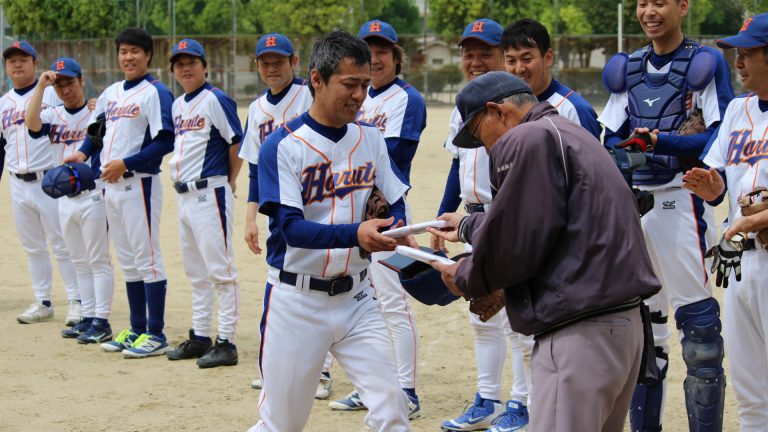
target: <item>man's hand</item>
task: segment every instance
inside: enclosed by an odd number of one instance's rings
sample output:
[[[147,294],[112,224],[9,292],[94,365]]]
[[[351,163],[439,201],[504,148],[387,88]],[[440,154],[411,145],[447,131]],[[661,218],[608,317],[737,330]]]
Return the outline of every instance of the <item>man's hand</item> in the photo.
[[[87,101],[87,109],[92,112],[93,111],[94,111],[96,107],[97,100],[96,98],[92,98]]]
[[[257,221],[247,218],[246,223],[245,234],[244,238],[250,250],[255,254],[259,255],[262,251],[258,243],[258,237],[259,231]]]
[[[461,221],[465,216],[455,213],[444,213],[436,219],[449,222],[451,228],[445,228],[441,230],[430,228],[426,229],[432,234],[431,245],[437,243],[435,244],[441,248],[431,247],[436,250],[442,250],[443,252],[447,252],[447,248],[445,246],[445,241],[454,242],[460,242],[458,235],[458,227]]]
[[[80,163],[84,162],[87,158],[87,156],[83,153],[79,151],[75,151],[75,152],[67,156],[63,159],[63,163]]]
[[[410,235],[396,239],[398,245],[401,245],[419,249],[419,247],[418,243],[413,235]]]
[[[440,272],[442,279],[449,291],[455,295],[460,296],[466,296],[458,287],[455,282],[455,275],[460,261],[452,264],[444,264],[436,260],[432,260],[434,261],[430,261],[430,265],[436,270]]]
[[[397,241],[380,233],[379,229],[389,227],[394,221],[394,217],[386,219],[370,219],[360,224],[357,231],[358,241],[362,249],[368,252],[391,251],[397,246]],[[401,220],[398,225],[403,225]]]
[[[49,86],[53,84],[56,78],[56,73],[53,71],[44,71],[40,76],[38,82],[38,86],[45,87]]]
[[[102,166],[102,173],[101,177],[105,182],[112,183],[118,181],[120,178],[127,170],[124,161],[121,159],[116,159],[109,162]]]
[[[654,130],[654,132],[649,132],[648,128],[636,128],[634,133],[625,140],[615,145],[616,148],[638,151],[644,153],[653,149],[656,144],[658,130]]]
[[[756,214],[751,216],[746,216],[738,217],[733,221],[725,232],[723,238],[731,241],[734,235],[744,233],[748,233],[756,230],[755,218]]]
[[[683,177],[683,188],[690,190],[693,193],[706,201],[712,201],[719,197],[725,189],[725,185],[722,177],[716,169],[712,168],[708,170],[703,168],[693,168],[685,173]]]
[[[445,245],[445,240],[441,237],[437,236],[436,234],[432,233],[430,237],[430,248],[431,248],[436,251],[442,251],[446,253],[448,252],[448,251]]]
[[[235,194],[237,186],[236,185],[236,178],[230,178],[229,181],[228,181],[232,191],[233,195],[236,199],[237,197]]]

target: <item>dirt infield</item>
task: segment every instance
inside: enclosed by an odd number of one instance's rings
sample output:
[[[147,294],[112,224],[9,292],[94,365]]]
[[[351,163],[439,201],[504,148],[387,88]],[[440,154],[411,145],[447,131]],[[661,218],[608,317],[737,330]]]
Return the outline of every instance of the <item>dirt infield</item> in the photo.
[[[0,219],[4,222],[0,232],[0,276],[0,340],[0,431],[173,431],[244,431],[258,420],[257,392],[248,385],[258,373],[259,323],[266,275],[264,256],[255,256],[247,249],[243,236],[248,179],[246,167],[239,177],[235,215],[234,245],[241,289],[240,318],[237,341],[240,359],[239,366],[201,370],[191,361],[170,362],[164,357],[128,361],[119,355],[102,352],[98,347],[81,345],[59,336],[66,312],[66,295],[56,271],[53,294],[57,317],[50,323],[19,325],[15,317],[33,301],[24,253],[17,238],[11,213],[7,172],[0,185]],[[413,431],[437,431],[441,422],[460,413],[477,391],[472,332],[468,322],[466,302],[459,301],[448,306],[428,308],[419,304],[413,305],[420,338],[417,391],[421,399],[422,417],[412,422]],[[429,108],[428,125],[412,168],[413,189],[408,198],[416,221],[433,218],[441,198],[451,156],[442,149],[450,112],[450,108]],[[160,242],[169,283],[166,312],[166,333],[173,345],[185,339],[191,323],[191,292],[182,267],[176,218],[176,198],[165,171],[163,175],[164,195]],[[685,371],[677,341],[673,341],[664,424],[666,431],[687,431],[682,385]],[[305,431],[361,431],[364,412],[349,413],[331,412],[326,401],[316,401]],[[113,313],[110,318],[115,334],[128,325],[128,310],[123,280],[113,252],[116,274]],[[737,431],[737,410],[733,391],[728,387],[724,430]],[[339,366],[333,367],[333,398],[344,397],[352,388]],[[511,388],[511,366],[508,359],[504,379],[505,394]],[[423,234],[418,240],[425,244],[429,239]]]

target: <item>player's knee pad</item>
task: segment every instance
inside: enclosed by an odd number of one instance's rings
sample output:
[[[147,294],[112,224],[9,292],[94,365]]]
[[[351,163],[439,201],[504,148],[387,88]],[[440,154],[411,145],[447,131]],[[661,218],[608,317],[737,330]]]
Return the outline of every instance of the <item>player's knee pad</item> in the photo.
[[[719,316],[719,305],[715,299],[712,298],[680,307],[675,315],[677,327],[683,331],[684,337],[681,343],[683,355],[687,368],[687,376],[684,383],[686,406],[689,418],[689,424],[692,431],[720,431],[722,427],[722,416],[724,404],[725,378],[722,365],[724,354],[723,340],[721,334],[722,325]]]
[[[650,384],[637,384],[630,405],[630,410],[629,414],[631,429],[632,432],[660,432],[662,429],[661,420],[661,416],[663,401],[665,379],[668,368],[667,364],[668,356],[659,348],[656,349],[657,362],[663,359],[664,366],[659,369],[660,381]]]

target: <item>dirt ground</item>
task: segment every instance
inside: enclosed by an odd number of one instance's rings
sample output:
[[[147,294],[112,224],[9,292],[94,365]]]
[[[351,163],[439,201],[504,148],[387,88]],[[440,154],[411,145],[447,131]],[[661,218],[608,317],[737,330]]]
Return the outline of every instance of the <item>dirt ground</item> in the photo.
[[[55,274],[53,297],[56,313],[55,321],[32,325],[19,325],[15,317],[33,301],[24,253],[17,238],[11,213],[7,172],[0,188],[0,221],[0,244],[7,245],[0,249],[0,297],[6,299],[0,305],[0,431],[142,431],[147,430],[244,431],[257,421],[258,391],[250,389],[249,382],[257,376],[258,332],[266,274],[264,257],[251,254],[243,239],[248,170],[240,174],[236,203],[234,242],[241,289],[240,321],[238,338],[239,366],[201,370],[192,361],[170,362],[164,357],[131,360],[59,337],[66,311],[66,298],[60,278]],[[461,300],[443,308],[413,305],[420,336],[417,391],[421,399],[422,417],[412,422],[413,431],[437,431],[441,422],[459,414],[476,393],[476,374],[472,338],[466,303]],[[441,147],[447,128],[450,108],[429,108],[427,127],[413,165],[413,189],[409,196],[416,221],[435,217],[451,158]],[[169,281],[166,312],[166,333],[173,345],[185,339],[191,323],[191,293],[181,262],[176,217],[176,196],[164,171],[164,203],[161,226],[161,247]],[[685,371],[677,341],[673,341],[664,424],[666,431],[687,431],[682,385]],[[361,431],[364,413],[331,412],[326,401],[316,401],[305,431]],[[122,275],[117,269],[111,321],[115,334],[128,325],[128,310]],[[725,431],[737,431],[737,410],[733,392],[729,386],[725,414]],[[352,388],[344,373],[335,366],[332,398],[344,397]],[[505,393],[511,388],[511,366],[508,359],[504,379]],[[428,240],[425,234],[418,240],[425,244]]]

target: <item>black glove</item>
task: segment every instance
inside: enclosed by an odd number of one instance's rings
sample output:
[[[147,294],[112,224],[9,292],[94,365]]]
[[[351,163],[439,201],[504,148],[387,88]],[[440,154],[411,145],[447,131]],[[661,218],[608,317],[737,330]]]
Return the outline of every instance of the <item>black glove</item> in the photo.
[[[654,146],[651,135],[650,133],[641,133],[637,134],[634,134],[630,136],[625,140],[615,145],[615,147],[619,149],[623,149],[639,151],[644,153],[653,149]]]
[[[103,138],[105,135],[105,131],[106,127],[105,124],[106,120],[103,116],[99,116],[96,122],[88,126],[87,130],[87,134],[93,145],[94,150],[99,151],[103,148]]]
[[[711,247],[704,256],[707,258],[714,257],[710,272],[713,273],[717,272],[716,277],[716,285],[727,289],[731,268],[735,271],[736,282],[741,280],[741,258],[746,240],[745,236],[741,233],[737,233],[729,240],[723,237],[718,245]]]

